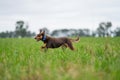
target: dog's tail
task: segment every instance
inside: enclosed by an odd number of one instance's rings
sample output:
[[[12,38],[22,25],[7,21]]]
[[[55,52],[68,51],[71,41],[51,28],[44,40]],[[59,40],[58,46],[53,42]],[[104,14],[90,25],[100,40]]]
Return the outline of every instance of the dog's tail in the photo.
[[[81,39],[78,37],[75,39],[69,39],[73,42],[77,42]]]

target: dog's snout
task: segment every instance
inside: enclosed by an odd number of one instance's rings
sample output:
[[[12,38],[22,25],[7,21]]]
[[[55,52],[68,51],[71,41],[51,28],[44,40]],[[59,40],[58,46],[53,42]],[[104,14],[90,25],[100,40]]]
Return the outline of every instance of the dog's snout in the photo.
[[[36,38],[37,37],[33,38],[36,39]]]

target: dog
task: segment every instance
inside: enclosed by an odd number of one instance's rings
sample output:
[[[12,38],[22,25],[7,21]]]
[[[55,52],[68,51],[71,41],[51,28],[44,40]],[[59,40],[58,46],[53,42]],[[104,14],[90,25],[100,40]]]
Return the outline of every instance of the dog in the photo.
[[[61,47],[66,47],[67,48],[68,47],[72,50],[74,50],[74,48],[72,44],[72,42],[78,42],[79,41],[79,37],[75,39],[71,39],[66,37],[62,37],[58,38],[51,37],[45,34],[45,31],[40,30],[40,33],[36,35],[34,39],[36,39],[36,41],[42,41],[45,45],[40,48],[44,49],[53,48],[57,48],[63,46]]]

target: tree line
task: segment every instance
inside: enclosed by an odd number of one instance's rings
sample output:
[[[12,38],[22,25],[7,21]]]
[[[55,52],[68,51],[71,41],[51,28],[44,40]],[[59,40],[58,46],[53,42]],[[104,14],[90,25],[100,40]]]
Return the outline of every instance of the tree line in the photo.
[[[36,35],[35,33],[28,30],[29,27],[30,26],[23,21],[21,20],[19,21],[17,21],[15,25],[16,27],[15,26],[15,31],[11,31],[1,32],[0,35],[1,38],[15,38],[28,37],[32,37]]]
[[[101,22],[98,26],[98,27],[95,31],[91,31],[88,29],[63,29],[55,30],[50,33],[50,32],[46,27],[42,28],[42,29],[46,31],[46,34],[53,36],[59,37],[62,36],[80,36],[91,37],[89,36],[98,37],[106,37],[111,36],[109,37],[113,36],[112,37],[120,36],[120,27],[118,27],[114,30],[111,30],[112,26],[112,22]],[[28,30],[29,27],[30,26],[23,21],[21,20],[19,21],[17,21],[15,27],[15,31],[11,31],[1,32],[0,35],[1,38],[14,38],[29,37],[33,37],[37,34],[34,32],[32,32]]]
[[[55,30],[50,33],[48,32],[50,31],[46,28],[43,28],[43,30],[46,30],[47,34],[49,34],[49,35],[58,37],[61,36],[79,36],[92,37],[90,36],[95,37],[109,37],[107,36],[111,37],[115,37],[120,36],[120,27],[118,27],[114,30],[111,30],[112,26],[112,22],[101,22],[98,26],[98,28],[94,31],[90,31],[90,29],[63,29]]]

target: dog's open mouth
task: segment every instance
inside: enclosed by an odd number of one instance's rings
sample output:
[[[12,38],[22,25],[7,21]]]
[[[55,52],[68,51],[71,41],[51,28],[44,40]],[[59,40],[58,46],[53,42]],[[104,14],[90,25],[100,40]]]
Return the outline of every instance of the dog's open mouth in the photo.
[[[37,39],[36,39],[37,42],[41,40]]]
[[[36,39],[34,39],[38,42],[40,40]]]
[[[36,39],[37,42],[40,40]]]

